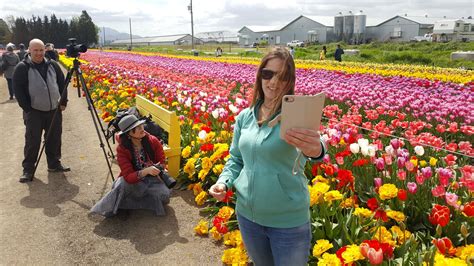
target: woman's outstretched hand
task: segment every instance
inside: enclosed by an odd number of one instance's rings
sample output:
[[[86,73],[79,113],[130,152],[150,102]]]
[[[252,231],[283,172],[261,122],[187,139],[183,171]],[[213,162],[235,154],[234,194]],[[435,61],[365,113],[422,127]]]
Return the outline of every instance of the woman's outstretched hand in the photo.
[[[212,185],[210,189],[209,190],[209,194],[211,195],[219,201],[223,201],[226,195],[226,185],[225,185],[221,183],[217,183],[213,185]]]

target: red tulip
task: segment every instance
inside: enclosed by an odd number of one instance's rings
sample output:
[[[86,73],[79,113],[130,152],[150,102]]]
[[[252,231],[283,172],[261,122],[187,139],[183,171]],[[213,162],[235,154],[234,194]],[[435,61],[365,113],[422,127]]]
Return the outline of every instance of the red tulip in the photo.
[[[436,225],[440,224],[439,225],[443,227],[447,225],[449,223],[450,219],[450,211],[448,207],[436,204],[435,204],[429,216],[429,220],[431,224]]]
[[[367,205],[369,209],[373,211],[379,207],[379,206],[378,202],[376,198],[371,198],[367,201]]]
[[[403,189],[399,189],[398,194],[398,198],[402,201],[408,200],[407,199],[407,191]]]
[[[456,249],[454,248],[452,243],[450,239],[446,237],[442,237],[444,238],[437,239],[433,239],[432,243],[437,247],[438,251],[444,255],[448,255],[453,256],[456,254]]]
[[[474,215],[474,201],[470,201],[472,202],[467,203],[463,206],[463,210],[462,211],[465,215],[469,217],[473,217]]]

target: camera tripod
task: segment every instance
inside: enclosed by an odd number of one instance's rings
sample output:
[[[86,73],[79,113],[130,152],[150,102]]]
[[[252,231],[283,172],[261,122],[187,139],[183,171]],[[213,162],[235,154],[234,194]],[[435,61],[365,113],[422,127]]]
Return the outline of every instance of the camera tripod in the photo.
[[[65,86],[61,95],[62,100],[66,95],[68,86],[74,74],[77,80],[78,90],[78,97],[81,98],[81,87],[87,101],[88,108],[95,126],[96,132],[100,142],[100,146],[104,154],[112,180],[115,181],[109,158],[115,159],[114,154],[106,136],[106,132],[100,121],[96,108],[94,106],[93,101],[90,94],[80,68],[80,63],[77,57],[74,56],[73,65],[68,71],[65,81]],[[50,126],[48,132],[45,137],[45,140],[41,149],[38,160],[36,162],[35,167],[33,171],[33,176],[34,176],[46,144],[48,140],[50,134],[58,112],[60,112],[60,107],[59,105],[55,112]],[[105,145],[102,139],[102,136],[103,135],[105,139],[109,150],[109,154],[105,149]],[[103,131],[101,135],[100,131]]]

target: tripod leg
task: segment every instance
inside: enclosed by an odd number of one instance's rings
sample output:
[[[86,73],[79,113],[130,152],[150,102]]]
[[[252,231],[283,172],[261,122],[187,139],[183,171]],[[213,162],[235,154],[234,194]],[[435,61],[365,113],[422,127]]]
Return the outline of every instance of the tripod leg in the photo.
[[[58,117],[58,112],[61,112],[59,104],[56,110],[53,115],[53,117],[46,135],[37,160],[33,171],[32,176],[34,176],[40,161],[47,142],[52,131],[53,126],[56,121],[56,117]],[[67,89],[73,74],[74,69],[72,67],[68,72],[65,81],[65,85],[63,89],[62,93],[60,97],[61,100],[64,99],[67,94]]]
[[[81,88],[80,88],[81,86],[79,78],[78,72],[74,73],[76,74],[77,90],[78,98],[82,97],[81,96]]]
[[[116,159],[113,151],[108,140],[106,133],[106,131],[100,121],[99,116],[95,107],[93,99],[92,99],[82,74],[81,70],[78,67],[77,75],[87,100],[90,108],[92,109],[94,116],[93,116],[96,120],[98,125],[99,125],[103,135],[105,139],[108,146],[109,151],[112,158],[112,159]]]
[[[82,89],[86,97],[87,102],[88,104],[88,108],[92,117],[93,122],[100,142],[100,146],[102,149],[113,181],[115,181],[111,166],[111,164],[107,156],[107,154],[103,140],[99,130],[99,125],[101,129],[104,136],[105,138],[105,132],[99,119],[99,117],[95,108],[89,92],[85,81],[79,68],[76,69],[81,85]],[[112,156],[114,156],[108,140],[106,139],[109,149],[111,152]]]

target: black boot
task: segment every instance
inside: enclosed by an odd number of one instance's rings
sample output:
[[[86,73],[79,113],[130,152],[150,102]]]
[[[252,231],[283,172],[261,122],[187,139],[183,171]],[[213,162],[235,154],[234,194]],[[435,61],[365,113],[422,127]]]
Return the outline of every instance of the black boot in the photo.
[[[25,172],[24,172],[22,176],[20,177],[19,182],[24,183],[33,181],[33,174]]]

